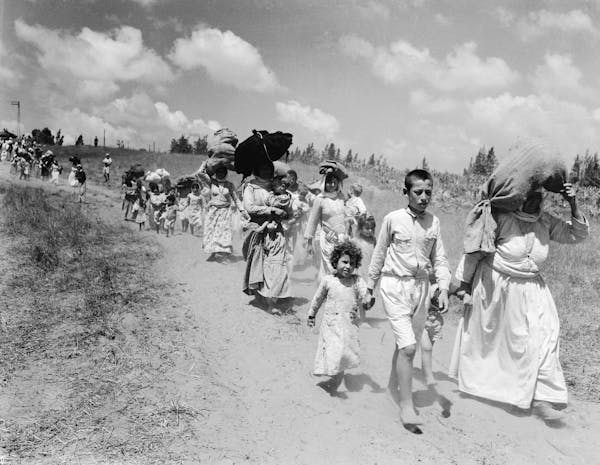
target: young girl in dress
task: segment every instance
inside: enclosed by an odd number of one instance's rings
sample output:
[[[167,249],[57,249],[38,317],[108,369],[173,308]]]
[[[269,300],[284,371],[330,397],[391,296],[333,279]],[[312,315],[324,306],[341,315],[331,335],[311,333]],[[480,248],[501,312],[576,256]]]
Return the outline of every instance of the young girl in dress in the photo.
[[[188,209],[188,218],[190,231],[190,235],[194,235],[194,231],[201,231],[203,224],[205,202],[205,195],[200,192],[200,183],[194,183],[192,186],[192,191],[187,195]]]
[[[360,266],[362,255],[361,250],[349,240],[334,246],[331,256],[331,264],[334,270],[333,274],[326,274],[322,279],[310,306],[307,323],[312,328],[315,324],[315,316],[320,308],[324,303],[324,313],[321,325],[317,350],[314,365],[313,374],[319,376],[330,376],[329,380],[317,384],[332,396],[345,397],[344,393],[339,393],[338,389],[343,379],[345,370],[359,366],[359,351],[358,328],[357,323],[360,304],[366,309],[370,309],[376,300],[368,293],[365,281],[354,273],[355,269]]]
[[[166,198],[166,207],[161,217],[161,221],[166,232],[166,236],[169,237],[169,232],[173,237],[175,224],[177,217],[178,202],[177,201],[176,190],[172,188]]]

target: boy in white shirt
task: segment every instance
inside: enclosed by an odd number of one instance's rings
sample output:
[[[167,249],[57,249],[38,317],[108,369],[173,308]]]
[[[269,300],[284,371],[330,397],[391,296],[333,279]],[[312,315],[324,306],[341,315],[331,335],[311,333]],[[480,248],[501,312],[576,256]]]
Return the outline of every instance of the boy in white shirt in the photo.
[[[429,298],[429,273],[433,272],[440,290],[439,299],[440,312],[448,311],[448,291],[451,276],[440,232],[440,224],[438,218],[426,211],[432,197],[433,181],[432,177],[426,170],[413,170],[406,175],[404,193],[408,197],[409,207],[394,211],[385,216],[381,228],[369,267],[367,287],[371,293],[381,277],[380,289],[383,305],[393,331],[396,343],[392,361],[389,388],[394,400],[400,405],[402,422],[409,431],[418,434],[422,433],[412,400],[412,372],[417,340],[420,340],[428,316]]]

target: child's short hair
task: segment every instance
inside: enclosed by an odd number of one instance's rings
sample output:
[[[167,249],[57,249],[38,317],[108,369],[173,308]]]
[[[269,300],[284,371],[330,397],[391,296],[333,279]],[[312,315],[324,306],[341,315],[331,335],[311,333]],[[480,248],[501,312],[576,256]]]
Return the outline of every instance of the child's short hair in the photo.
[[[404,183],[406,191],[409,191],[411,188],[415,179],[424,181],[429,180],[433,183],[433,178],[431,174],[427,171],[422,169],[416,169],[411,171],[406,174]]]
[[[338,262],[340,258],[344,255],[348,255],[353,263],[355,268],[360,267],[362,260],[362,253],[361,249],[352,242],[348,240],[341,243],[335,246],[332,253],[331,258],[331,264],[334,269],[337,268]]]
[[[361,184],[355,183],[353,184],[352,184],[350,188],[356,197],[358,197],[362,194],[363,190],[363,188]]]

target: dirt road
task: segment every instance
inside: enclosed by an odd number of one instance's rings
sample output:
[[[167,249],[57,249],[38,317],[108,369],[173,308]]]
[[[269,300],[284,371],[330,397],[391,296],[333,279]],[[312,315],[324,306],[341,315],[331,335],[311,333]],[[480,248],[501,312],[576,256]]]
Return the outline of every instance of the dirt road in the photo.
[[[315,288],[313,267],[294,274],[295,305],[296,313],[279,318],[271,316],[252,304],[252,299],[240,292],[244,261],[228,265],[206,262],[199,238],[179,233],[170,238],[150,232],[142,232],[158,241],[165,252],[155,270],[171,283],[172,295],[179,304],[176,314],[188,340],[170,374],[155,388],[202,414],[195,420],[196,440],[181,439],[177,446],[187,449],[179,454],[189,458],[185,463],[228,464],[415,464],[589,464],[600,463],[600,448],[596,445],[600,427],[600,404],[573,400],[567,410],[569,417],[560,428],[550,428],[535,418],[461,395],[446,374],[455,328],[450,324],[445,325],[443,338],[434,348],[434,365],[440,393],[451,402],[451,416],[443,418],[439,404],[430,396],[418,377],[415,386],[415,400],[424,423],[424,435],[417,436],[407,432],[399,421],[398,410],[382,387],[387,385],[393,340],[379,302],[369,314],[369,323],[361,326],[362,365],[348,374],[345,387],[346,399],[331,397],[315,385],[318,380],[310,375],[317,338],[316,331],[304,325],[306,308]],[[107,221],[121,221],[120,202],[118,195],[99,186],[89,186],[87,208],[96,211]]]

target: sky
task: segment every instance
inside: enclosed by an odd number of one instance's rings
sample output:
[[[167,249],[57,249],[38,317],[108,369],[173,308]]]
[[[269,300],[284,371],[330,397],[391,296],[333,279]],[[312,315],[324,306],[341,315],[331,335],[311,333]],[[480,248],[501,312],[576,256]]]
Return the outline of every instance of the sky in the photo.
[[[21,102],[23,132],[45,127],[65,133],[65,143],[73,143],[80,133],[87,144],[106,133],[107,146],[122,140],[131,147],[168,149],[170,140],[183,134],[193,140],[227,126],[244,139],[253,129],[282,130],[294,133],[294,144],[303,147],[311,141],[319,148],[332,141],[345,153],[350,149],[363,157],[382,154],[393,167],[414,168],[425,156],[430,167],[459,173],[482,146],[493,147],[500,160],[520,138],[540,138],[571,162],[577,153],[600,150],[600,0],[565,1],[553,0],[503,1],[419,0],[0,0],[0,127],[17,130],[15,99]]]

